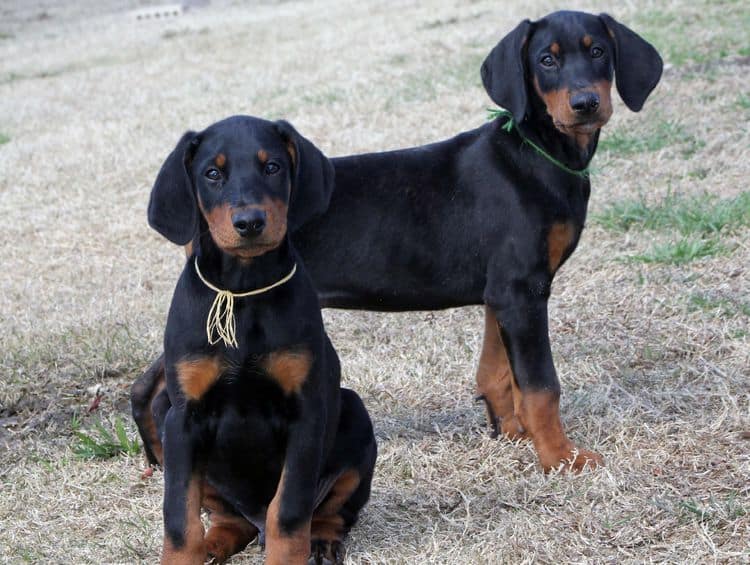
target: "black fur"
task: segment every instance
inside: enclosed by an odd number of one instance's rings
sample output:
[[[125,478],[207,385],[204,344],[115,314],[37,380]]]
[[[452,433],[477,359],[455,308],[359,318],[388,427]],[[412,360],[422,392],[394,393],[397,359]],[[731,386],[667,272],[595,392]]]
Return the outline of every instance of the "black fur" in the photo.
[[[532,28],[531,20],[524,20],[494,47],[481,66],[481,76],[484,87],[491,99],[500,106],[510,111],[517,122],[522,122],[526,116],[528,104],[528,96],[526,87],[525,56],[525,49],[527,40]]]
[[[183,245],[191,241],[198,224],[198,209],[196,205],[192,183],[188,170],[189,163],[198,138],[196,132],[188,131],[182,137],[165,161],[160,170],[151,193],[148,209],[148,220],[151,227],[171,241],[179,245]]]
[[[175,289],[165,332],[166,388],[160,393],[146,376],[133,387],[133,413],[143,437],[149,459],[160,463],[157,454],[163,444],[165,480],[164,514],[166,551],[186,552],[204,541],[188,538],[189,488],[214,488],[227,512],[251,523],[264,536],[267,509],[275,495],[281,499],[275,527],[287,536],[306,526],[338,475],[354,469],[361,482],[340,510],[347,532],[367,499],[377,450],[369,417],[356,393],[340,389],[340,370],[337,356],[325,332],[316,293],[284,228],[287,202],[289,221],[301,221],[323,211],[333,187],[333,170],[328,160],[286,122],[275,123],[239,115],[213,125],[202,132],[185,134],[163,165],[152,192],[148,218],[155,229],[176,243],[193,242],[193,249]],[[266,286],[290,272],[296,262],[298,271],[287,283],[257,296],[234,299],[238,346],[208,343],[205,322],[216,294],[200,280],[193,264],[196,257],[203,275],[215,286],[237,292]],[[227,208],[233,213],[247,209],[269,211],[263,231],[228,242],[225,235],[216,240],[215,230],[233,225],[212,225],[226,218],[211,213]],[[307,359],[299,388],[284,387],[286,369],[273,370],[273,355]],[[198,386],[199,379],[186,380],[185,363],[218,359],[219,377],[207,387]],[[279,486],[282,469],[286,477],[283,489]],[[341,541],[316,540],[313,527],[313,543]],[[277,234],[265,241],[265,231]]]
[[[615,44],[615,68],[617,89],[622,99],[630,110],[637,112],[641,110],[648,96],[658,83],[662,74],[663,66],[662,60],[655,48],[631,30],[606,14],[600,14],[601,19],[609,30],[614,36]]]

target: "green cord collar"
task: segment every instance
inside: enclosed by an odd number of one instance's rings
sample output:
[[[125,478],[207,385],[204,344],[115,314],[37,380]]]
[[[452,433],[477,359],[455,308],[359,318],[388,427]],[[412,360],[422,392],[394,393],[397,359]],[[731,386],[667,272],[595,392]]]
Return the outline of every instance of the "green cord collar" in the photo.
[[[500,127],[507,133],[511,133],[515,129],[521,138],[523,143],[530,146],[540,155],[559,168],[568,173],[583,179],[588,179],[590,175],[590,169],[587,167],[581,170],[575,170],[568,167],[560,161],[555,158],[538,145],[523,135],[517,126],[511,112],[503,109],[495,108],[488,108],[488,120],[494,120],[498,118],[507,118],[507,122]]]

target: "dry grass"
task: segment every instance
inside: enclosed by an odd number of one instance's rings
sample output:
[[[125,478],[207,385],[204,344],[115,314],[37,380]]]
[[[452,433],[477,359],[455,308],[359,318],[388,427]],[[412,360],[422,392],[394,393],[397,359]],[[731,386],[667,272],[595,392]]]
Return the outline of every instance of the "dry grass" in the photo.
[[[481,124],[488,101],[479,84],[478,65],[494,43],[523,17],[538,17],[559,6],[545,0],[399,3],[213,2],[210,8],[167,21],[139,23],[126,15],[139,2],[59,3],[37,0],[0,7],[0,211],[3,216],[0,303],[3,384],[0,390],[0,560],[7,562],[155,562],[160,546],[161,474],[141,482],[142,459],[125,455],[87,461],[76,458],[74,429],[93,430],[98,417],[85,414],[96,384],[105,392],[99,410],[106,423],[127,415],[127,387],[158,349],[171,290],[181,265],[181,253],[146,227],[145,204],[157,168],[181,133],[236,112],[287,118],[331,155],[403,146],[439,139]],[[677,241],[683,235],[667,228],[614,230],[592,221],[576,254],[556,280],[551,306],[553,345],[564,390],[562,416],[575,441],[604,453],[608,467],[576,477],[541,474],[531,447],[487,438],[482,407],[473,403],[473,375],[480,344],[481,313],[478,309],[396,315],[327,311],[324,318],[343,363],[346,384],[360,391],[374,419],[381,452],[371,502],[349,542],[352,563],[750,562],[750,445],[748,225],[717,234],[724,251],[679,265],[622,260]],[[745,191],[749,174],[748,7],[741,2],[636,1],[624,3],[577,2],[576,8],[609,11],[626,22],[643,25],[671,62],[657,91],[640,115],[629,114],[620,103],[596,163],[591,211],[602,213],[616,203],[638,199],[657,207],[668,194],[688,197],[708,192],[730,199]],[[257,547],[232,562],[259,563]]]

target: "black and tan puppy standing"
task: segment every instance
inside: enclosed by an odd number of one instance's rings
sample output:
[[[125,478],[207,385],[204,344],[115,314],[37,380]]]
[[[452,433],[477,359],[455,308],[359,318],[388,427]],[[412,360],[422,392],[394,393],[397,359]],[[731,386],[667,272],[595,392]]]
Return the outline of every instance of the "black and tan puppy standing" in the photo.
[[[478,395],[484,400],[492,434],[532,440],[545,471],[559,466],[576,470],[603,462],[597,453],[576,447],[565,433],[559,414],[560,385],[553,362],[548,329],[548,302],[555,274],[575,250],[584,227],[591,184],[586,170],[597,148],[600,131],[612,115],[611,90],[614,80],[625,106],[638,112],[661,77],[662,61],[654,47],[611,16],[559,11],[536,21],[524,20],[495,46],[481,66],[482,82],[491,99],[509,112],[504,117],[445,141],[408,149],[335,158],[336,186],[327,210],[291,235],[304,259],[324,307],[388,311],[426,310],[485,304],[485,336],[476,377]],[[158,358],[134,387],[133,407],[146,406],[164,378]],[[141,410],[140,427],[149,427],[148,411]]]
[[[560,466],[574,470],[603,462],[597,453],[576,447],[564,432],[559,413],[560,385],[553,362],[548,327],[548,302],[554,276],[575,249],[584,226],[591,186],[586,170],[596,150],[600,131],[612,116],[611,89],[615,78],[619,94],[628,108],[638,112],[660,79],[663,64],[656,50],[638,35],[606,14],[598,16],[579,12],[556,12],[536,21],[525,20],[501,40],[488,55],[481,68],[482,82],[491,99],[508,111],[506,115],[479,128],[438,143],[396,151],[333,158],[337,184],[327,212],[292,235],[307,265],[324,306],[385,311],[424,310],[485,304],[485,336],[476,378],[478,395],[484,400],[492,434],[531,439],[545,471]]]
[[[154,390],[149,408],[152,457],[163,464],[165,474],[163,563],[203,563],[209,556],[220,562],[244,548],[256,535],[265,540],[267,563],[286,564],[343,560],[343,540],[369,496],[376,449],[370,418],[356,393],[340,388],[339,360],[323,328],[317,295],[291,242],[288,233],[327,207],[335,175],[330,161],[287,123],[236,115],[197,133],[186,132],[162,167],[151,194],[148,223],[171,241],[191,248],[190,256],[176,286],[165,331],[166,389]],[[201,508],[209,510],[211,526],[205,535],[200,516]]]

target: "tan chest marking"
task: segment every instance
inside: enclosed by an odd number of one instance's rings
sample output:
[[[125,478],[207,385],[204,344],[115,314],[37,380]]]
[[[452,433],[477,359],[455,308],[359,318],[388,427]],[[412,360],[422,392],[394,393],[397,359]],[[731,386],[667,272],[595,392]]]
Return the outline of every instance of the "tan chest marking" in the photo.
[[[181,389],[187,398],[191,400],[199,400],[214,384],[218,379],[223,369],[222,364],[218,358],[214,357],[202,357],[204,358],[191,359],[182,361],[176,364],[177,374],[178,381]]]
[[[267,372],[279,385],[286,395],[299,392],[309,373],[312,363],[312,356],[308,350],[281,350],[268,355],[264,362],[264,367]]]
[[[548,234],[548,253],[549,269],[551,273],[555,273],[560,265],[563,256],[572,243],[575,236],[575,229],[572,223],[567,222],[563,223],[556,223],[552,225]]]

